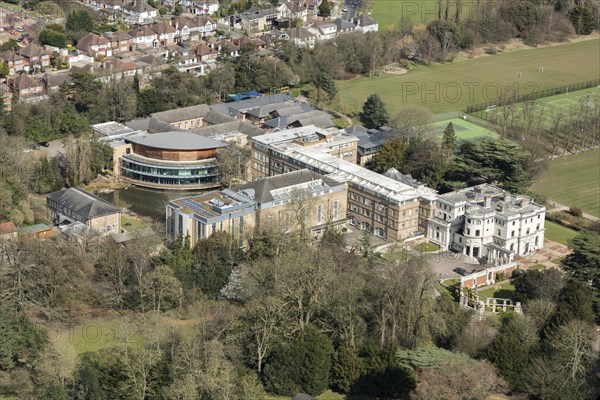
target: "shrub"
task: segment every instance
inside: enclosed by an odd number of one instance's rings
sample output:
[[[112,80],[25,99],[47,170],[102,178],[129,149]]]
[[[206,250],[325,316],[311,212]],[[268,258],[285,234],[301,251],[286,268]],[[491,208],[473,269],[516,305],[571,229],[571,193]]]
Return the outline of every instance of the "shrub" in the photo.
[[[570,212],[573,216],[577,217],[581,217],[583,213],[581,208],[576,207],[572,207],[570,208]]]

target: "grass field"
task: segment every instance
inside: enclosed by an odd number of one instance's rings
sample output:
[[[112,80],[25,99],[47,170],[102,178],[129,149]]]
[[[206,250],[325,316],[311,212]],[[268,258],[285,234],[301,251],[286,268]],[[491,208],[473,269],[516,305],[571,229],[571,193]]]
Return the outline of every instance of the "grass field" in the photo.
[[[577,235],[577,231],[570,229],[556,223],[549,221],[545,221],[545,238],[547,239],[567,246],[569,240]]]
[[[517,50],[491,56],[484,56],[471,60],[461,60],[450,63],[419,67],[404,74],[384,74],[371,78],[365,77],[347,81],[338,82],[341,111],[348,113],[360,111],[363,103],[370,94],[378,93],[386,104],[391,114],[405,104],[419,104],[427,107],[436,114],[466,110],[467,105],[497,99],[507,87],[522,94],[553,87],[586,81],[598,78],[598,60],[600,56],[600,39],[595,38],[590,40],[536,49]],[[537,73],[539,65],[544,67],[544,73]],[[522,73],[521,79],[516,77],[517,70]]]
[[[372,16],[379,24],[379,30],[391,30],[396,28],[400,25],[400,21],[410,21],[414,23],[424,23],[436,18],[437,2],[434,0],[416,0],[412,1],[406,0],[372,0],[370,4]]]
[[[467,140],[471,140],[487,136],[497,138],[498,134],[495,132],[465,120],[457,118],[441,121],[432,124],[433,131],[441,138],[449,122],[452,122],[458,143]]]
[[[552,120],[552,115],[557,112],[561,112],[568,116],[573,109],[577,110],[580,106],[580,101],[585,101],[587,107],[592,110],[596,110],[600,101],[600,86],[587,89],[538,99],[538,105],[534,106],[540,111],[544,111],[544,122],[549,125]],[[477,116],[494,122],[501,121],[503,113],[503,107],[495,107],[475,113]],[[517,117],[521,116],[522,104],[516,104],[514,107],[514,112]]]
[[[532,185],[531,190],[552,200],[570,207],[579,207],[585,212],[600,218],[600,151],[595,150],[552,160],[548,170],[544,172],[539,181]]]

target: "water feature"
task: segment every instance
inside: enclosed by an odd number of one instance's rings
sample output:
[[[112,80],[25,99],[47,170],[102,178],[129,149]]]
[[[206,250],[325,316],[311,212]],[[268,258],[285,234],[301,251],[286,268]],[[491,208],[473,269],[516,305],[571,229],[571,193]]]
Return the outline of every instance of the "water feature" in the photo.
[[[127,208],[138,215],[148,217],[164,223],[165,209],[167,202],[174,199],[201,193],[203,191],[185,191],[157,190],[133,186],[127,188],[115,190],[109,193],[101,193],[97,195],[121,208]]]

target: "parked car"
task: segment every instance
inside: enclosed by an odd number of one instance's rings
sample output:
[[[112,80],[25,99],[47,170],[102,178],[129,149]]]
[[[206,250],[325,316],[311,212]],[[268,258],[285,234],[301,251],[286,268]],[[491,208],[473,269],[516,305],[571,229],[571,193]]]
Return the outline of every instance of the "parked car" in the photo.
[[[47,148],[48,147],[50,146],[49,142],[45,141],[44,142],[40,142],[39,145]]]
[[[31,147],[35,150],[39,150],[40,148],[40,144],[37,143],[35,144]]]
[[[23,27],[17,27],[14,29],[18,32],[22,32],[24,31]]]
[[[453,271],[462,276],[464,276],[468,275],[468,273],[464,268],[460,267],[456,267]]]

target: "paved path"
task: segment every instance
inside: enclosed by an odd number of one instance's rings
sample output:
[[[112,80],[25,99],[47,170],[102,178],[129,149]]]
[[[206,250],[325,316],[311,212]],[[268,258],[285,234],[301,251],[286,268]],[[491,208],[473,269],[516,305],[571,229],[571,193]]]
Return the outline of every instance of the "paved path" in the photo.
[[[570,207],[566,206],[548,198],[548,202],[553,208],[547,211],[549,212],[549,213],[561,211],[569,211]],[[594,216],[583,212],[582,217],[591,221],[597,222],[600,221],[600,218]]]

